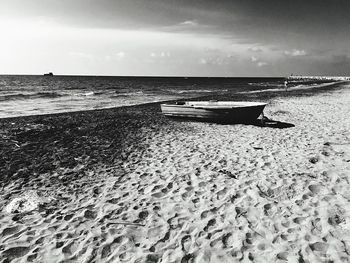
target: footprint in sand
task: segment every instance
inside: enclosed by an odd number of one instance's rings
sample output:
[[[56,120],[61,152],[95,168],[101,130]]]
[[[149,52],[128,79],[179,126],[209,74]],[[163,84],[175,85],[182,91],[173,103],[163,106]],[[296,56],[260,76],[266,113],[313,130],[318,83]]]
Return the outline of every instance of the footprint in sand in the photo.
[[[155,185],[151,191],[152,191],[152,192],[157,190],[161,188],[163,186],[159,184],[160,185]]]
[[[44,243],[45,239],[45,237],[41,236],[43,237],[39,237],[35,242],[36,245],[42,245]]]
[[[248,258],[250,261],[254,261],[254,257],[252,253],[250,251],[248,254]]]
[[[158,205],[154,205],[153,207],[153,211],[156,212],[157,212],[161,209],[160,208]]]
[[[309,160],[310,163],[315,164],[319,161],[319,158],[317,157],[311,157]]]
[[[107,202],[113,204],[117,204],[119,202],[120,198],[113,198],[108,200],[107,201]]]
[[[120,254],[119,257],[120,261],[122,262],[126,262],[131,261],[129,260],[133,257],[132,256],[130,253],[124,252]]]
[[[114,239],[112,243],[115,244],[122,244],[127,242],[128,240],[128,238],[122,235],[119,236]]]
[[[62,248],[62,252],[65,254],[71,255],[74,254],[74,253],[76,250],[78,246],[73,240],[72,242],[71,242]]]
[[[199,182],[198,187],[200,188],[204,188],[207,184],[207,182],[203,181],[201,182]]]
[[[284,221],[282,221],[281,224],[283,227],[288,228],[290,225],[290,221],[286,220]]]
[[[211,211],[205,210],[207,211],[203,211],[201,214],[201,219],[203,219],[207,218],[210,212]]]
[[[6,260],[1,262],[9,262],[16,258],[22,257],[26,255],[29,252],[30,248],[31,247],[22,247],[18,246],[20,247],[15,247],[9,248],[5,250],[2,253],[2,257]],[[1,256],[0,258],[1,260]]]
[[[166,231],[165,226],[161,225],[159,226],[157,226],[149,229],[147,233],[147,237],[151,239],[157,239],[157,240],[161,239],[161,235],[162,237]]]
[[[245,216],[247,213],[247,211],[242,208],[238,207],[235,207],[236,214],[236,218],[239,218],[241,216]]]
[[[308,218],[306,217],[297,217],[293,219],[293,222],[297,224],[301,224]]]
[[[27,262],[34,262],[36,259],[38,255],[37,253],[34,253],[30,255],[27,257]]]
[[[221,239],[223,244],[224,249],[225,248],[229,247],[230,243],[231,245],[230,239],[233,238],[232,233],[226,233],[228,234],[224,234]]]
[[[93,196],[96,197],[102,192],[101,188],[97,186],[95,187],[94,187],[92,191],[93,191]]]
[[[248,245],[252,245],[253,243],[253,237],[251,233],[246,233],[245,243]]]
[[[60,241],[61,242],[56,242],[56,246],[55,246],[57,249],[60,248],[64,245],[64,242]]]
[[[141,262],[154,263],[158,263],[160,259],[160,256],[157,254],[149,254],[146,256],[146,260],[144,261],[139,261]]]
[[[192,193],[186,192],[181,195],[181,196],[184,201],[188,201],[187,200],[191,194]]]
[[[151,196],[157,198],[161,198],[165,196],[166,194],[161,191],[156,193],[151,194]]]
[[[95,219],[97,217],[97,213],[94,211],[90,210],[86,210],[84,213],[84,217],[88,219]]]
[[[335,206],[335,207],[329,210],[328,213],[328,224],[332,225],[333,226],[337,226],[342,223],[345,223],[346,221],[345,216],[344,218],[345,211],[346,213],[345,209],[341,208],[342,207]]]
[[[188,252],[191,245],[191,241],[192,239],[190,235],[185,235],[181,240],[181,247],[184,252]]]
[[[196,197],[198,198],[193,198],[191,201],[195,204],[200,202],[200,198]]]
[[[307,200],[309,197],[309,195],[307,194],[303,194],[302,197],[303,200]]]
[[[277,259],[281,260],[288,261],[288,253],[286,252],[281,252],[276,255]]]
[[[1,236],[3,237],[14,234],[15,233],[19,231],[20,229],[20,227],[19,226],[15,226],[13,227],[5,228],[2,233]]]
[[[304,200],[297,200],[296,199],[295,204],[301,207],[304,205]]]
[[[326,149],[324,150],[322,150],[321,154],[327,157],[330,156],[330,152]]]
[[[308,245],[310,246],[310,247],[312,251],[321,252],[325,253],[328,249],[329,245],[326,243],[320,242],[316,242]]]
[[[216,223],[216,219],[210,219],[207,224],[204,228],[204,231],[208,231],[210,227],[214,226]]]
[[[281,234],[280,237],[282,240],[287,241],[288,241],[288,235],[284,234]]]
[[[169,189],[166,187],[165,187],[160,191],[165,194],[169,192]]]
[[[181,259],[181,263],[188,263],[193,262],[194,255],[192,254],[187,254]]]
[[[149,214],[148,211],[142,211],[141,213],[140,211],[138,218],[139,216],[139,219],[143,221],[144,220],[148,217]]]
[[[264,209],[264,213],[267,217],[268,216],[271,214],[271,210],[272,206],[269,202],[269,204],[265,204],[263,207]]]
[[[222,240],[221,238],[218,238],[214,239],[214,240],[210,242],[210,247],[212,247],[216,249],[219,249],[223,247]],[[208,235],[209,237],[209,234]]]
[[[267,245],[265,243],[262,243],[258,244],[257,248],[262,251],[264,251],[266,249]]]
[[[217,194],[217,199],[219,200],[226,196],[227,190],[227,189],[225,186],[223,189],[218,191]]]
[[[167,220],[168,226],[169,224],[170,229],[176,229],[178,226],[178,220],[177,216],[178,216],[176,212],[175,215]]]
[[[311,192],[315,195],[321,192],[322,188],[320,185],[314,184],[312,185],[311,185],[308,187]]]

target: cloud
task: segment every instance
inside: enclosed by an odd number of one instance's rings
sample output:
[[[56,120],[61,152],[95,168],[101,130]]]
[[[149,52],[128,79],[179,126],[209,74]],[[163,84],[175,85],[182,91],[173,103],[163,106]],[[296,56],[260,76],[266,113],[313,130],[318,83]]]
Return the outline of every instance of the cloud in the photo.
[[[194,26],[198,26],[198,22],[195,20],[189,20],[182,22],[178,25],[183,26],[189,26],[193,27]]]
[[[254,56],[251,57],[251,62],[252,62],[258,66],[258,67],[262,67],[263,66],[268,65],[268,63],[264,61],[262,61],[258,58]]]
[[[267,62],[259,61],[257,64],[258,67],[261,67],[264,66],[269,64]]]
[[[208,61],[204,58],[200,58],[199,63],[201,64],[205,64],[203,65],[208,64]]]
[[[126,54],[124,54],[126,53],[121,51],[117,53],[116,52],[116,57],[120,59],[124,58]]]
[[[71,52],[68,54],[74,57],[83,59],[92,60],[95,58],[93,54],[91,54],[83,52],[78,52],[72,51],[74,52]]]
[[[303,56],[307,55],[307,52],[304,50],[292,49],[294,50],[288,51],[284,51],[284,54],[287,56],[297,57],[298,56]]]
[[[161,52],[160,55],[162,57],[170,57],[170,55],[171,57],[170,52]]]
[[[163,58],[168,57],[172,56],[171,55],[171,53],[167,51],[161,51],[163,52],[155,53],[157,52],[152,52],[150,53],[150,57],[154,58],[159,57]]]
[[[158,29],[165,32],[191,32],[197,34],[207,34],[212,35],[220,32],[216,32],[216,26],[212,24],[205,24],[201,23],[196,20],[187,20],[182,22],[169,25],[162,26]]]
[[[218,66],[227,65],[231,63],[231,57],[225,56],[224,57],[220,56],[216,56],[214,57],[200,58],[199,60],[199,64],[206,65],[214,65]]]
[[[251,47],[247,49],[250,51],[255,52],[261,52],[264,50],[262,48],[254,46],[255,47]]]

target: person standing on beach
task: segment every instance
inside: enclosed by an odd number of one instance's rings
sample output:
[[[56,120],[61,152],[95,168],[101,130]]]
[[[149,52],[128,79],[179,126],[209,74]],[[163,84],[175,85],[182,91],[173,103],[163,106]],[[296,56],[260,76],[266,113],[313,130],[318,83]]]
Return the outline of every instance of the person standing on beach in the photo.
[[[288,89],[288,82],[286,79],[284,82],[285,91],[289,90]]]

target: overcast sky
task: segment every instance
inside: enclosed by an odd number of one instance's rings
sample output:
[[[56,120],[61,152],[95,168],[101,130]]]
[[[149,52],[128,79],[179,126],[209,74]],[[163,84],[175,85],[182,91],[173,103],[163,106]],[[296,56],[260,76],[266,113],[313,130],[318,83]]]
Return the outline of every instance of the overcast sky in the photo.
[[[51,71],[57,74],[183,76],[285,76],[292,74],[317,75],[350,75],[350,0],[229,0],[225,1],[213,0],[0,0],[0,74],[40,74]]]

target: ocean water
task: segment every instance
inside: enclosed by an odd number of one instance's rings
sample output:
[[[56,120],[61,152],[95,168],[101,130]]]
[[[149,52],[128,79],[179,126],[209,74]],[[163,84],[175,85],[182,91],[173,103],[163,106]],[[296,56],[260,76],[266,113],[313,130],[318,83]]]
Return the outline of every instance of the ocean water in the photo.
[[[48,77],[44,76],[2,75],[0,78],[0,118],[54,113],[107,108],[170,100],[194,98],[210,94],[217,94],[222,95],[239,92],[260,90],[265,89],[278,89],[283,87],[283,78],[210,78],[156,77],[111,77],[89,76],[58,76]]]

